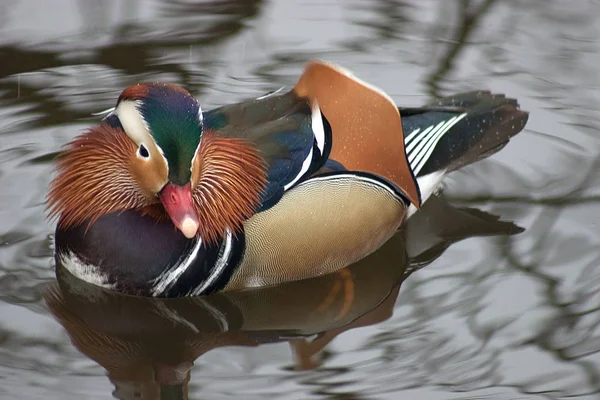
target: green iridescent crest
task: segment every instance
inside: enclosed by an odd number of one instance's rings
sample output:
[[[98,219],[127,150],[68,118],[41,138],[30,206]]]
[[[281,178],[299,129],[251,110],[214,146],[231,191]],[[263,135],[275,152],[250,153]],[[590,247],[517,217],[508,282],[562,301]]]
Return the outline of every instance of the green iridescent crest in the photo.
[[[169,166],[169,180],[174,184],[183,185],[189,182],[191,177],[191,164],[201,139],[202,133],[202,123],[200,107],[195,99],[187,92],[178,88],[176,89],[169,85],[157,85],[149,88],[147,97],[140,103],[139,110],[148,125],[151,134],[157,144],[162,150]]]

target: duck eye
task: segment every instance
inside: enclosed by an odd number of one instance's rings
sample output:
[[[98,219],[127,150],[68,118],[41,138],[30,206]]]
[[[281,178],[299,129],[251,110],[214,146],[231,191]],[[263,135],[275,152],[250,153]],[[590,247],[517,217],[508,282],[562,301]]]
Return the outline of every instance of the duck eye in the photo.
[[[142,158],[146,159],[150,157],[150,155],[146,147],[142,144],[141,143],[138,149],[138,155]]]

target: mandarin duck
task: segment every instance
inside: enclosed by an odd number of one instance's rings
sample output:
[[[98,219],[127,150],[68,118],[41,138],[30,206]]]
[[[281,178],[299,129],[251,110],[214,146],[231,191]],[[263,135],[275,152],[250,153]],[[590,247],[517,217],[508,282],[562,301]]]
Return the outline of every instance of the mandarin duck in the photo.
[[[126,88],[101,123],[71,141],[59,158],[46,202],[50,216],[58,219],[55,235],[55,259],[58,267],[89,283],[129,294],[159,297],[191,296],[278,284],[333,272],[359,260],[381,247],[439,186],[446,174],[497,152],[526,125],[528,117],[515,100],[485,91],[458,94],[420,107],[397,107],[389,96],[338,66],[319,61],[309,63],[295,86],[290,91],[279,91],[254,99],[203,111],[195,98],[182,87],[164,83],[143,83]]]
[[[453,207],[440,197],[432,196],[415,215],[403,224],[400,230],[378,250],[355,263],[334,273],[252,290],[220,292],[205,296],[172,299],[131,296],[92,285],[76,278],[65,269],[58,270],[58,282],[45,287],[42,293],[47,307],[67,332],[74,346],[84,354],[106,368],[107,375],[115,386],[115,393],[131,395],[117,398],[146,398],[159,391],[187,391],[190,369],[197,358],[216,348],[234,346],[252,346],[287,341],[293,353],[296,369],[318,368],[323,358],[318,354],[341,333],[357,328],[377,324],[389,318],[396,304],[400,286],[412,272],[434,261],[452,244],[464,239],[477,236],[508,235],[519,233],[523,230],[511,222],[499,221],[496,216],[474,209]]]

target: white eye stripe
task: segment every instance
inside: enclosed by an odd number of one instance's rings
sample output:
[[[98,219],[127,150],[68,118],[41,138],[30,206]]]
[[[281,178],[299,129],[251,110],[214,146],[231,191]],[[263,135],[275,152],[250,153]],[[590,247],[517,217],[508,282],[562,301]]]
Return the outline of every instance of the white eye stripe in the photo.
[[[137,146],[144,142],[148,142],[152,139],[148,127],[148,125],[139,111],[137,102],[125,100],[120,102],[115,111],[125,132]]]
[[[137,146],[136,155],[140,158],[147,160],[151,157],[142,157],[139,153],[139,148],[142,144],[147,150],[149,155],[151,154],[151,146],[153,145],[161,155],[166,168],[168,169],[168,164],[163,151],[151,136],[148,124],[139,111],[140,101],[123,100],[119,103],[114,112],[117,116],[126,134]]]

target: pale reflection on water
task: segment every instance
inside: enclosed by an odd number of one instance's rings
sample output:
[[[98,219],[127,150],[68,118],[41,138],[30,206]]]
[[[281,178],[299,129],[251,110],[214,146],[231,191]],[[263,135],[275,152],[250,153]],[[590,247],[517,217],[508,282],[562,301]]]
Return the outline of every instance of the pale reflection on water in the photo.
[[[127,85],[144,80],[165,80],[185,85],[200,98],[205,109],[293,84],[307,59],[318,57],[338,62],[388,92],[399,104],[416,105],[434,96],[475,89],[490,89],[516,97],[531,116],[527,129],[491,159],[452,175],[444,195],[457,206],[477,207],[527,229],[517,236],[474,237],[454,244],[440,257],[407,278],[386,313],[339,333],[303,366],[315,368],[303,371],[289,367],[303,363],[292,355],[316,349],[297,341],[292,353],[289,341],[246,347],[217,347],[196,359],[189,384],[191,398],[454,398],[592,398],[600,388],[599,367],[600,211],[599,66],[600,3],[581,0],[575,7],[564,1],[548,0],[542,5],[526,1],[422,1],[380,0],[368,1],[178,1],[20,0],[0,3],[0,188],[0,334],[0,398],[109,398],[117,385],[116,397],[133,396],[137,389],[132,380],[107,379],[105,369],[78,351],[61,325],[48,312],[41,296],[54,279],[48,236],[54,225],[44,219],[43,201],[50,176],[52,153],[96,120],[91,114],[111,107],[118,93]]]

